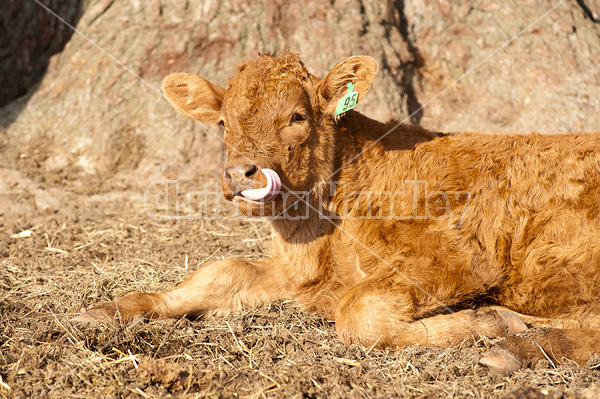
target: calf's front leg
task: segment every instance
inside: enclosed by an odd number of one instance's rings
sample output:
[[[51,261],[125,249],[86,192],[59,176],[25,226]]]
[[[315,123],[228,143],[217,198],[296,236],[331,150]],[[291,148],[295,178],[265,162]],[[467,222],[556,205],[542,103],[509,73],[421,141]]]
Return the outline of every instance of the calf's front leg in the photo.
[[[280,265],[274,258],[256,261],[249,261],[231,258],[204,265],[174,288],[158,293],[135,293],[126,295],[114,301],[100,305],[74,318],[73,321],[84,322],[92,322],[118,319],[128,321],[139,318],[163,318],[196,317],[209,312],[222,313],[241,309],[243,305],[254,306],[273,300],[287,297],[286,280]]]
[[[524,331],[528,328],[518,316],[507,310],[487,307],[463,310],[448,314],[444,306],[460,305],[460,297],[443,297],[442,291],[450,292],[454,290],[431,290],[432,294],[414,288],[407,279],[391,277],[384,278],[377,276],[367,278],[347,292],[339,303],[336,314],[336,326],[340,338],[345,342],[369,346],[374,345],[378,347],[404,347],[415,344],[428,346],[449,347],[457,345],[475,336],[504,337]],[[469,294],[465,283],[460,292],[468,298]]]

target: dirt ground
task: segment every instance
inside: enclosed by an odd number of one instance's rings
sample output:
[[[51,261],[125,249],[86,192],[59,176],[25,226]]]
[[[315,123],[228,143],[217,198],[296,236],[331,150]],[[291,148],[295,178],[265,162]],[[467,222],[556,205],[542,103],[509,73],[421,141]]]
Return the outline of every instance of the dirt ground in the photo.
[[[68,174],[51,176],[40,173],[33,164],[22,163],[13,186],[3,188],[3,204],[14,204],[0,212],[3,228],[0,233],[0,396],[19,398],[38,397],[61,398],[180,397],[319,398],[351,397],[600,398],[600,361],[586,365],[554,367],[547,362],[509,376],[493,375],[477,359],[489,345],[483,340],[465,343],[461,349],[446,350],[416,346],[403,350],[382,350],[344,345],[337,339],[333,323],[303,312],[292,302],[277,302],[219,319],[146,321],[124,326],[116,325],[84,326],[71,324],[68,319],[93,305],[138,290],[156,291],[172,286],[202,264],[226,255],[256,259],[268,254],[269,232],[267,223],[258,219],[202,218],[191,208],[182,220],[158,219],[158,215],[173,214],[176,201],[170,201],[166,210],[159,194],[165,187],[155,185],[144,202],[143,189],[116,182],[108,188],[95,181],[69,181]],[[200,176],[180,184],[180,191],[197,190],[216,176]],[[51,193],[62,203],[58,209],[39,205],[53,202],[40,193]],[[31,161],[33,152],[23,157]]]

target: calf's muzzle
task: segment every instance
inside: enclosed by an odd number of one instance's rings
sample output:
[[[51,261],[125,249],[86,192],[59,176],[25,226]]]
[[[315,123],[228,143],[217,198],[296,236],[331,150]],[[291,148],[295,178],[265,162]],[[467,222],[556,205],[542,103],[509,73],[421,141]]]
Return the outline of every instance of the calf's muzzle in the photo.
[[[253,164],[239,164],[226,167],[223,172],[223,184],[227,186],[225,189],[229,188],[233,193],[234,195],[244,190],[254,188],[255,180],[259,168]]]

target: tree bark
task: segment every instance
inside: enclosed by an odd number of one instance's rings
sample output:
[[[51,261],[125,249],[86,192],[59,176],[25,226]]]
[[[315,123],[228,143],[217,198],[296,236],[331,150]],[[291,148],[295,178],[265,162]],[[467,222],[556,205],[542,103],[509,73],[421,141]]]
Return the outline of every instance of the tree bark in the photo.
[[[600,27],[577,2],[565,2],[553,9],[557,1],[537,0],[494,2],[458,0],[368,2],[360,0],[286,2],[282,0],[179,1],[173,0],[130,1],[107,0],[85,3],[76,28],[82,33],[73,35],[63,50],[51,58],[45,75],[35,93],[0,109],[0,123],[6,127],[0,143],[6,166],[14,167],[30,176],[77,181],[82,176],[98,178],[97,190],[113,187],[108,182],[124,179],[130,184],[145,183],[156,177],[189,178],[218,170],[223,155],[218,133],[177,114],[161,96],[160,83],[165,74],[182,71],[197,73],[224,87],[240,62],[253,58],[260,52],[281,52],[287,48],[299,52],[312,72],[323,77],[338,60],[354,54],[372,55],[382,67],[372,89],[358,110],[380,120],[395,118],[446,131],[472,130],[479,131],[559,132],[600,130]],[[42,39],[21,39],[33,48],[48,49],[65,38],[67,30],[36,3],[28,2],[25,10],[8,9],[21,21],[29,15],[45,14],[24,27],[40,25]],[[48,6],[76,20],[78,2],[51,1]],[[30,65],[19,70],[43,70],[44,62],[29,58]],[[51,32],[63,32],[48,42]],[[6,52],[14,44],[1,47]]]

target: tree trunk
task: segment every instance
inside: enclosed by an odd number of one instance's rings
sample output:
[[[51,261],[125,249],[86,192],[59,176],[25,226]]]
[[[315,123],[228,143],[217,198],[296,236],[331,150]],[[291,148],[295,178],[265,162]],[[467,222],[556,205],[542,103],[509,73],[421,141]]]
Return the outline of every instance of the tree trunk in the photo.
[[[44,77],[34,94],[14,101],[0,110],[0,146],[4,170],[23,177],[17,185],[40,184],[43,189],[61,184],[75,191],[98,192],[130,186],[142,187],[156,177],[190,179],[205,173],[217,173],[224,153],[217,133],[176,113],[162,97],[160,87],[163,76],[180,71],[197,73],[224,87],[240,62],[256,57],[258,52],[280,52],[287,48],[301,53],[309,70],[322,77],[340,59],[355,54],[372,55],[382,67],[369,95],[357,109],[380,120],[395,118],[446,131],[472,130],[479,131],[559,132],[600,130],[600,25],[593,21],[592,3],[537,0],[495,2],[463,0],[401,1],[375,2],[356,0],[286,2],[282,0],[181,1],[177,0],[66,2],[52,0],[46,4],[71,21],[77,20],[80,5],[83,11],[75,32],[62,51],[51,58]],[[20,26],[15,43],[1,34],[3,56],[0,68],[6,99],[24,91],[45,66],[44,57],[61,47],[69,30],[35,2],[11,0],[2,7],[2,34],[10,26]],[[18,47],[25,47],[39,56],[17,56]]]
[[[61,51],[74,32],[71,29],[33,0],[4,0],[0,6],[0,107],[23,95],[41,79],[48,64],[49,58],[54,54]],[[39,0],[69,24],[75,25],[81,13],[82,0]]]

